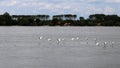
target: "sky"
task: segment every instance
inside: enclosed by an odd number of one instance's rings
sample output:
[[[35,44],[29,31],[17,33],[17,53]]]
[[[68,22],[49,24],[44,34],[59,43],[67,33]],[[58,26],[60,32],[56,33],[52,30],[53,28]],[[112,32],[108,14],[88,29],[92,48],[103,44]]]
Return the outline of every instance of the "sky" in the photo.
[[[66,14],[75,14],[79,16],[87,17],[91,14],[117,14],[119,17],[120,15],[120,0],[0,0],[0,14],[4,14],[2,13],[6,12],[10,13],[12,15],[31,15],[44,14],[49,15],[53,16],[51,15]]]

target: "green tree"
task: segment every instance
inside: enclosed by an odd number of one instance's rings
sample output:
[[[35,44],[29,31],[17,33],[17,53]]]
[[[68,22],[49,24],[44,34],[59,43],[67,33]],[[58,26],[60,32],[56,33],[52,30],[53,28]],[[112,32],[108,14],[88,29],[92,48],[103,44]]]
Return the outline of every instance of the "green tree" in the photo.
[[[12,25],[12,19],[8,12],[5,12],[3,15],[4,21],[6,25]]]

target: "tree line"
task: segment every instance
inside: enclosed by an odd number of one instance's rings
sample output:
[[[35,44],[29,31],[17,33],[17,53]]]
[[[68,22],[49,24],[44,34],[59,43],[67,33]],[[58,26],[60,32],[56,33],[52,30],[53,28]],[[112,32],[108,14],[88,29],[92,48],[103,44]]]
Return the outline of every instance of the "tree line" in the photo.
[[[2,15],[0,15],[0,26],[120,26],[120,17],[117,15],[110,15],[100,14],[96,14],[88,15],[90,16],[86,19],[83,17],[79,17],[79,19],[77,19],[77,15],[71,14],[56,15],[52,16],[52,18],[51,20],[49,15],[11,15],[7,12],[6,12]]]

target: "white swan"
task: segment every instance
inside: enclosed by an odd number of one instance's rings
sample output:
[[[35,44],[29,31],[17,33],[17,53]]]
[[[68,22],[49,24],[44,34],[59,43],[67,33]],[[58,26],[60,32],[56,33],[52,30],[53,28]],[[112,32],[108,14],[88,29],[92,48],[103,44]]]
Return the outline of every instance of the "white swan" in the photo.
[[[51,41],[53,39],[48,38],[48,41]]]
[[[104,42],[104,48],[106,48],[107,44],[107,42]]]
[[[97,42],[96,45],[97,46],[99,46],[101,44]]]
[[[75,38],[71,38],[72,41],[76,39]]]
[[[61,39],[59,37],[57,40],[58,45],[60,43]]]
[[[111,46],[112,48],[115,42],[111,42]]]
[[[42,36],[38,38],[41,39],[39,40],[43,39],[43,36]]]
[[[79,37],[75,38],[78,40],[79,40]]]

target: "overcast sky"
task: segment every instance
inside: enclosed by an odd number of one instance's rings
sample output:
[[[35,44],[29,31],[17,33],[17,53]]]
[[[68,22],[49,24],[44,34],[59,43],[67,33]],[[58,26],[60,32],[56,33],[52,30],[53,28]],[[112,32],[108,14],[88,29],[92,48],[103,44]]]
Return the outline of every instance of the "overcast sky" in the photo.
[[[102,13],[107,14],[116,14],[120,16],[120,0],[0,0],[0,14],[3,14],[5,12],[9,12],[11,14],[19,14],[17,15],[22,14],[30,15],[37,14],[46,14],[50,15],[61,14],[77,14],[79,16],[88,17],[88,15],[98,13],[98,14]]]

